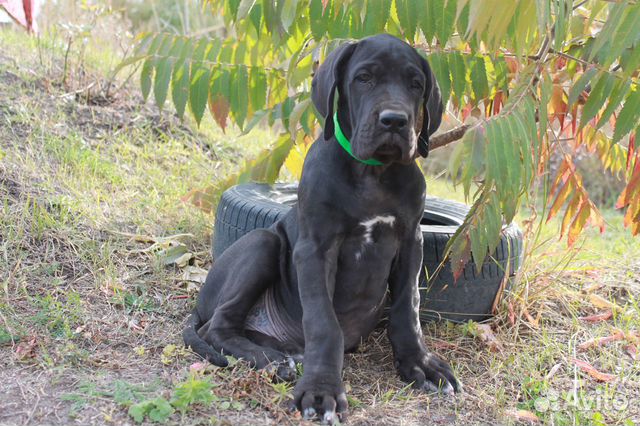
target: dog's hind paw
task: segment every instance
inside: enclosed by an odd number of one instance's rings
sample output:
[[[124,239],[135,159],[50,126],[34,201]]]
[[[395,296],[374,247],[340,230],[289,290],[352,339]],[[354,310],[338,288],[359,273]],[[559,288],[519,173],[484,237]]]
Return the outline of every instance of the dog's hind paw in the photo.
[[[273,376],[274,380],[277,381],[292,382],[296,380],[297,376],[296,363],[292,358],[288,357],[281,361],[273,362],[266,367],[265,368],[268,373]]]

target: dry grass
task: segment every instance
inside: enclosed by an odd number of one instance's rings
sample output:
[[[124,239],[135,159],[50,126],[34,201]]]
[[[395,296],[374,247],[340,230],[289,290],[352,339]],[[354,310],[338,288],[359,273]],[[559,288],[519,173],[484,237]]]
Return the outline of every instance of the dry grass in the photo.
[[[230,369],[199,368],[196,357],[181,347],[181,324],[193,303],[201,271],[209,266],[210,217],[179,201],[187,191],[222,179],[238,167],[239,158],[260,149],[260,144],[248,144],[250,137],[223,136],[210,128],[196,131],[166,113],[142,104],[136,96],[124,91],[102,99],[99,92],[74,93],[78,88],[60,85],[59,67],[41,65],[33,41],[3,29],[0,37],[9,41],[0,59],[0,424],[132,424],[129,407],[148,400],[178,398],[178,389],[190,380],[210,384],[214,401],[195,403],[167,418],[170,424],[297,424],[306,423],[286,410],[287,386],[273,384],[267,376],[250,370],[241,363]],[[521,280],[490,325],[498,343],[485,340],[477,324],[426,324],[426,344],[451,362],[465,386],[465,394],[450,398],[415,393],[396,377],[386,335],[378,330],[357,352],[346,356],[344,377],[351,404],[349,424],[517,424],[532,414],[545,424],[634,424],[640,422],[640,368],[630,349],[639,345],[640,244],[622,234],[619,216],[611,213],[609,237],[588,234],[585,250],[572,259],[554,242],[538,247]],[[575,357],[614,377],[608,383],[600,381],[576,367]],[[167,261],[173,247],[183,247],[189,258],[183,267]],[[619,332],[624,338],[582,350],[580,344]],[[612,310],[612,319],[593,323],[579,319]],[[555,392],[560,395],[557,410],[543,409]],[[53,47],[44,51],[54,65],[61,53]],[[593,398],[591,408],[562,401],[577,396],[581,405]],[[611,406],[611,395],[629,403],[623,408]],[[85,81],[104,81],[89,73]],[[547,227],[543,233],[551,237],[556,229]]]

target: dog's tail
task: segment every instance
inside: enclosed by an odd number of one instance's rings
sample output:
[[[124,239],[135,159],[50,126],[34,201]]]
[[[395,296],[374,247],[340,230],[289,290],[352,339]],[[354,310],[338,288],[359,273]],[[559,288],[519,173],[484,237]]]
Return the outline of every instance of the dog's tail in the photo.
[[[228,365],[228,361],[222,354],[218,352],[202,338],[198,335],[197,330],[202,324],[201,319],[196,309],[194,309],[188,318],[186,327],[183,332],[183,339],[186,346],[191,347],[191,349],[199,355],[213,364],[220,367],[225,367]]]

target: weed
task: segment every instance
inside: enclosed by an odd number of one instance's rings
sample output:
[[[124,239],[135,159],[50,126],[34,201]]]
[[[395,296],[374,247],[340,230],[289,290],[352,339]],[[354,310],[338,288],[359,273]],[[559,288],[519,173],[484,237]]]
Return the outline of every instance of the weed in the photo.
[[[172,405],[184,413],[189,406],[196,404],[208,405],[216,399],[212,393],[213,385],[206,377],[202,378],[197,378],[195,375],[191,374],[186,381],[183,382],[176,386],[173,398],[171,401]]]
[[[280,404],[283,402],[292,398],[292,384],[287,382],[280,382],[278,383],[271,383],[271,387],[276,393],[273,399],[273,404]]]
[[[128,412],[131,417],[138,423],[142,423],[147,416],[152,421],[162,423],[166,422],[171,415],[176,411],[164,397],[156,397],[156,398],[138,403],[130,406]]]
[[[35,322],[46,327],[53,338],[72,338],[74,334],[72,330],[74,326],[80,322],[84,311],[82,305],[79,293],[71,291],[66,294],[66,300],[62,301],[50,294],[35,299],[39,309],[34,318]]]

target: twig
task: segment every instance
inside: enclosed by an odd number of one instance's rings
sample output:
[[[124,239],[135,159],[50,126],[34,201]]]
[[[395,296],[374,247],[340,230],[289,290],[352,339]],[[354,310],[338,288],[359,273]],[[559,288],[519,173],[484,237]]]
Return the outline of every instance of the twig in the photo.
[[[460,126],[443,133],[430,138],[429,143],[429,149],[431,150],[439,148],[447,145],[462,138],[467,131],[472,125],[464,124]]]

